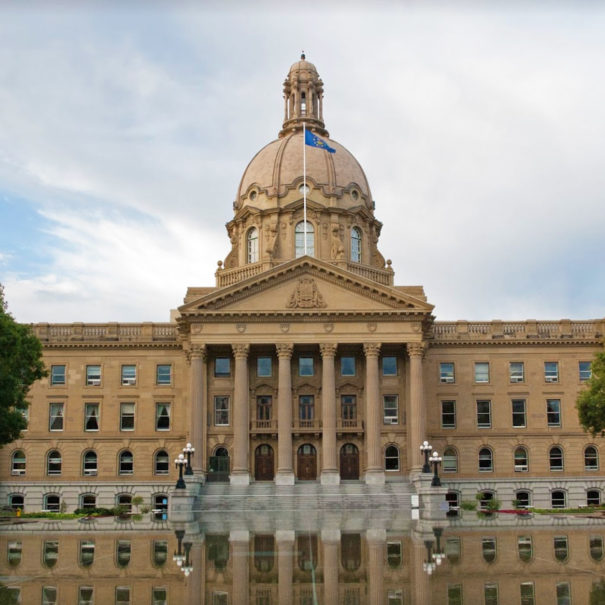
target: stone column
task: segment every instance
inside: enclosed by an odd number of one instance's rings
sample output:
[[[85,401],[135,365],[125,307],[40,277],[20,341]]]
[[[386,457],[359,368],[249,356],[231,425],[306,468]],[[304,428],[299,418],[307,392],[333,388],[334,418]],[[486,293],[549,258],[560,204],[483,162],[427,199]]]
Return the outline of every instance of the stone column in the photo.
[[[339,591],[339,565],[338,550],[341,534],[340,530],[322,530],[321,535],[323,550],[324,591],[324,596],[323,603],[328,604],[335,604],[339,603],[338,593]]]
[[[381,345],[377,343],[364,344],[364,351],[366,359],[366,378],[365,391],[366,403],[365,408],[366,424],[365,428],[367,459],[367,465],[365,478],[366,484],[384,484],[385,478],[381,447],[382,405],[380,398],[379,375],[379,366],[378,359]]]
[[[294,552],[295,532],[288,530],[277,530],[275,534],[278,555],[278,601],[280,604],[293,603],[293,564]]]
[[[433,542],[433,535],[426,532],[420,532],[413,529],[410,541],[411,548],[409,565],[410,571],[411,596],[413,605],[428,605],[432,602],[431,595],[430,576],[424,569],[424,564],[427,557],[427,550],[423,538]]]
[[[205,376],[204,368],[205,364],[206,350],[205,345],[198,345],[194,344],[191,348],[191,396],[190,439],[191,443],[195,449],[195,453],[192,459],[192,467],[195,475],[203,475],[205,468],[204,463],[204,457],[206,430],[206,424],[207,414],[204,413],[204,391],[203,384]]]
[[[230,478],[231,485],[248,485],[250,481],[248,458],[249,458],[249,403],[248,368],[247,364],[249,345],[245,344],[232,345],[235,360],[233,409],[234,431],[234,453],[233,468]]]
[[[233,585],[231,602],[240,605],[249,605],[249,599],[250,590],[249,581],[249,545],[250,533],[246,530],[230,531],[229,540],[231,544],[232,555]]]
[[[383,529],[369,529],[366,533],[366,539],[368,547],[368,602],[374,605],[382,605],[384,601],[384,563],[386,539],[386,531]]]
[[[335,380],[335,356],[338,345],[330,344],[321,344],[320,349],[322,357],[322,404],[323,438],[322,448],[323,458],[321,477],[321,485],[336,485],[340,483],[340,477],[337,462],[336,439],[336,403]]]
[[[422,359],[424,352],[424,347],[423,343],[407,343],[407,349],[410,360],[410,399],[409,412],[407,422],[407,437],[408,445],[409,473],[415,476],[420,473],[423,465],[423,456],[420,450],[420,446],[426,438],[426,429],[423,384]]]
[[[276,485],[294,485],[292,442],[292,392],[291,359],[293,348],[293,344],[276,344],[278,359],[278,413],[277,417],[278,425],[278,467],[275,481]]]
[[[204,586],[204,577],[205,570],[203,566],[205,562],[203,556],[204,545],[203,541],[198,541],[193,543],[190,553],[190,563],[192,567],[192,572],[188,578],[189,585],[188,590],[188,604],[193,605],[202,605],[203,601]]]

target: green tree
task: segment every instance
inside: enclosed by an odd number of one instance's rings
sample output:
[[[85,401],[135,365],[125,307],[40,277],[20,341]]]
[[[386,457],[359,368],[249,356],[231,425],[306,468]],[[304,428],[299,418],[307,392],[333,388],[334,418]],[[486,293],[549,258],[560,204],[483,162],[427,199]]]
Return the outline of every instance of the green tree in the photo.
[[[23,413],[28,407],[26,396],[30,387],[34,382],[47,374],[46,370],[42,361],[42,346],[30,326],[17,323],[7,310],[3,288],[0,283],[0,447],[19,438],[21,432],[27,425]]]
[[[579,395],[576,404],[580,422],[584,429],[592,434],[593,437],[600,433],[602,437],[605,433],[605,352],[599,352],[595,357],[592,363],[592,377],[586,382],[586,387]]]

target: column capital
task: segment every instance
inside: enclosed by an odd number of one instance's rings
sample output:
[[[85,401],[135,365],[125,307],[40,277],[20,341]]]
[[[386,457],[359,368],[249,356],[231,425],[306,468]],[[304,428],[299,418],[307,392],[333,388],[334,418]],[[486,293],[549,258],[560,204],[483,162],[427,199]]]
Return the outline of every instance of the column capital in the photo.
[[[378,357],[379,353],[380,353],[381,343],[365,343],[363,346],[364,353],[366,358],[371,357]]]
[[[285,358],[290,359],[292,355],[293,351],[293,343],[283,343],[279,344],[275,344],[278,358]]]
[[[334,357],[336,353],[338,345],[336,344],[325,343],[319,345],[320,351],[322,358],[329,357]]]
[[[407,343],[406,346],[408,354],[410,358],[415,357],[423,357],[426,349],[425,343],[421,342],[416,342],[412,343]]]
[[[207,348],[205,344],[192,344],[189,353],[189,357],[190,361],[197,358],[198,359],[207,360]]]
[[[248,356],[250,345],[248,344],[233,344],[232,348],[235,359],[240,358],[246,359]]]

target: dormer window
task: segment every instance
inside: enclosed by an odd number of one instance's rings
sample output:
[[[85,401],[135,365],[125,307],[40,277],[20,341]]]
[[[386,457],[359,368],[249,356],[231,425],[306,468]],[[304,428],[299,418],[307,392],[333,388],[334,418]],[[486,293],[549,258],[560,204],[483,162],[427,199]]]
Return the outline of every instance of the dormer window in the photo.
[[[305,249],[305,223],[302,221],[295,226],[295,254],[296,258],[300,257],[306,254],[310,256],[314,256],[314,229],[312,224],[307,221],[306,226],[306,252]]]
[[[307,93],[303,92],[301,94],[301,115],[306,115],[306,94]]]
[[[253,227],[248,231],[247,240],[247,263],[255,263],[259,260],[258,255],[258,232],[257,228]]]
[[[361,231],[358,227],[354,227],[351,231],[351,261],[354,262],[361,263],[362,257],[361,247],[362,235]]]

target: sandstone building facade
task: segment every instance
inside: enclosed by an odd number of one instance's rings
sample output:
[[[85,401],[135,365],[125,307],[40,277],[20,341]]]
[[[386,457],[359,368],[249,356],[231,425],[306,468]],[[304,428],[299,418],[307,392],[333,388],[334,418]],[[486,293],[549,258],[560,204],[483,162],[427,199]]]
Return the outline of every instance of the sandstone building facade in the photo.
[[[393,268],[377,249],[381,229],[366,176],[356,159],[327,133],[323,117],[323,84],[314,66],[303,58],[292,66],[284,83],[284,117],[278,138],[258,151],[243,174],[227,229],[232,247],[224,262],[219,262],[215,287],[190,287],[172,323],[35,324],[50,375],[32,387],[28,429],[20,440],[0,450],[0,502],[33,510],[129,504],[136,495],[155,508],[163,509],[176,478],[173,461],[188,441],[194,445],[193,482],[227,482],[235,486],[264,481],[284,485],[311,480],[329,486],[352,480],[374,485],[417,480],[424,460],[419,447],[427,439],[443,457],[442,474],[451,506],[480,492],[503,502],[547,507],[585,504],[603,499],[602,440],[588,437],[578,423],[574,402],[590,372],[591,358],[603,347],[604,319],[582,321],[438,322],[421,286],[395,286]],[[303,125],[335,151],[307,146],[303,161]]]

